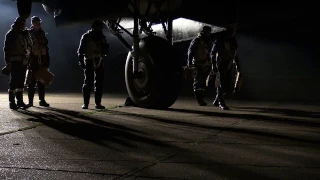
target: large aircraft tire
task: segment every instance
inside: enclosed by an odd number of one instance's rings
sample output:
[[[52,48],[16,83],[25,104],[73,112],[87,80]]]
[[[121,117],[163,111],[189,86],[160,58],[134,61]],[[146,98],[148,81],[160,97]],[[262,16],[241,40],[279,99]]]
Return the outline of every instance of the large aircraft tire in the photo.
[[[18,12],[20,17],[22,17],[26,19],[30,17],[32,8],[32,0],[17,0],[17,6]]]
[[[181,68],[175,52],[172,46],[165,39],[155,36],[150,36],[142,39],[139,44],[140,51],[138,65],[138,70],[141,75],[136,78],[133,75],[133,60],[132,62],[133,55],[129,52],[126,63],[125,70],[125,80],[128,93],[135,105],[139,107],[161,109],[170,107],[177,99],[180,91],[181,83]]]

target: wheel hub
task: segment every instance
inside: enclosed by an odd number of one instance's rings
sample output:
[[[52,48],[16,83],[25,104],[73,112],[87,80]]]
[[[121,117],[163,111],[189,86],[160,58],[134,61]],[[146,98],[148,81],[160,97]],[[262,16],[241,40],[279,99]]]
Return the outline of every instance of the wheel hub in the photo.
[[[138,64],[138,73],[135,78],[134,81],[134,83],[136,87],[139,91],[145,91],[146,88],[148,83],[149,78],[148,73],[147,67],[146,66],[144,62],[145,61],[139,61]]]

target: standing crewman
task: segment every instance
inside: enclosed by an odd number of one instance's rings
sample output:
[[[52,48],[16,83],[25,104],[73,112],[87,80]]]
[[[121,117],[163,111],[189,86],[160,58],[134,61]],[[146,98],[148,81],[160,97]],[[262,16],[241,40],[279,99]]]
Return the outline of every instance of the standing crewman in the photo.
[[[9,94],[9,105],[10,109],[27,108],[27,105],[23,102],[23,98],[24,84],[26,72],[26,64],[28,63],[30,54],[31,48],[32,43],[26,29],[26,20],[21,17],[17,17],[12,25],[10,29],[5,36],[4,46],[3,51],[4,49],[4,56],[6,67],[10,71]],[[17,103],[15,102],[15,98],[17,99]]]
[[[189,67],[194,66],[195,68],[195,74],[193,86],[194,93],[198,103],[201,106],[206,106],[207,104],[204,100],[204,96],[206,88],[206,79],[209,74],[210,74],[211,68],[211,60],[210,53],[212,49],[213,41],[212,43],[211,32],[211,27],[209,26],[204,26],[202,30],[197,37],[192,40],[189,47],[188,52],[188,65]]]
[[[223,110],[227,110],[230,108],[225,104],[224,96],[227,92],[228,85],[231,80],[230,74],[232,73],[233,62],[236,66],[236,70],[240,73],[239,57],[238,52],[238,45],[236,40],[235,33],[236,29],[234,25],[229,25],[226,30],[221,32],[221,33],[214,42],[214,44],[211,53],[212,64],[212,68],[214,72],[219,72],[220,76],[220,86],[218,86],[216,92],[217,94],[213,103],[215,106],[219,106]]]
[[[105,109],[105,107],[101,105],[101,100],[103,92],[104,68],[104,62],[108,54],[109,48],[109,44],[107,43],[105,35],[103,33],[103,22],[97,20],[92,23],[92,29],[83,34],[81,38],[80,43],[78,50],[79,64],[84,70],[84,83],[82,89],[83,96],[84,100],[84,104],[82,105],[82,109],[88,109],[89,101],[93,83],[94,83],[95,99],[95,109]]]
[[[35,92],[35,88],[38,87],[39,105],[40,106],[48,107],[50,106],[45,100],[45,85],[40,82],[35,76],[35,72],[41,68],[45,68],[47,69],[49,68],[50,60],[48,44],[48,40],[47,39],[44,31],[41,26],[41,22],[42,22],[40,18],[34,15],[31,19],[31,26],[29,30],[28,29],[33,44],[31,53],[30,62],[28,65],[28,76],[30,76],[30,78],[27,85],[28,85],[28,106],[33,106],[33,101]]]

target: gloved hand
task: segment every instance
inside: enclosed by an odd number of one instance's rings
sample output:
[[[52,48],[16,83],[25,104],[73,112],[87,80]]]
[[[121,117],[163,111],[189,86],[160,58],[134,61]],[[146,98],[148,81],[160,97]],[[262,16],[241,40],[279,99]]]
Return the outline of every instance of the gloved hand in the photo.
[[[79,66],[83,69],[87,68],[86,67],[85,63],[84,62],[84,56],[83,55],[79,55],[78,57],[79,61]]]
[[[7,69],[11,71],[11,63],[7,63],[6,66]]]
[[[4,75],[9,76],[11,71],[11,64],[9,63],[7,63],[5,67],[1,69],[1,73]]]

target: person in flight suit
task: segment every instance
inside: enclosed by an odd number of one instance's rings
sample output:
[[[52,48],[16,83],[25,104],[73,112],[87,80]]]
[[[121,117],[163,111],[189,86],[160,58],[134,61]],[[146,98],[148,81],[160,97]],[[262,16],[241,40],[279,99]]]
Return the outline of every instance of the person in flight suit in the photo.
[[[216,92],[217,94],[213,103],[215,106],[219,106],[223,110],[229,110],[229,108],[226,104],[223,95],[227,93],[228,83],[232,79],[230,79],[232,71],[233,63],[236,65],[237,72],[240,72],[240,68],[238,50],[238,45],[236,40],[235,33],[236,29],[234,25],[229,25],[226,30],[221,32],[221,33],[214,42],[213,48],[211,52],[212,66],[213,71],[219,72],[220,76],[220,86],[217,87]]]
[[[17,17],[12,25],[10,30],[6,33],[5,37],[4,46],[3,51],[4,49],[4,57],[6,66],[10,71],[9,94],[9,105],[10,109],[27,108],[27,105],[23,102],[23,98],[24,84],[26,72],[26,65],[29,59],[31,48],[32,43],[28,34],[26,27],[26,20],[21,17]],[[18,103],[14,102],[16,97],[17,102]]]
[[[84,69],[84,83],[82,87],[82,91],[84,100],[84,104],[82,105],[82,109],[88,109],[89,101],[93,83],[94,83],[95,99],[95,109],[105,109],[105,107],[101,105],[101,100],[103,92],[104,68],[104,62],[108,54],[109,49],[109,45],[106,40],[106,38],[103,33],[103,22],[97,20],[93,22],[90,30],[83,34],[81,38],[80,43],[78,50],[79,65]]]
[[[212,43],[211,31],[211,27],[209,26],[204,26],[202,30],[197,37],[192,40],[189,46],[188,51],[188,64],[186,64],[190,67],[194,65],[196,73],[195,74],[193,86],[194,94],[199,105],[202,106],[206,106],[207,104],[204,100],[204,96],[206,88],[206,79],[209,74],[210,74],[211,70],[211,60],[210,53],[212,49],[213,41]]]
[[[39,68],[49,68],[50,60],[48,44],[48,40],[46,37],[44,30],[42,29],[41,24],[42,20],[38,17],[34,15],[31,19],[31,24],[32,24],[29,30],[28,29],[32,42],[33,42],[31,54],[30,58],[30,62],[28,65],[28,75],[30,75],[30,79],[27,85],[28,87],[28,106],[33,106],[33,101],[35,92],[35,88],[38,87],[39,105],[40,106],[48,107],[50,106],[45,100],[45,86],[38,80],[36,78],[34,74]]]

